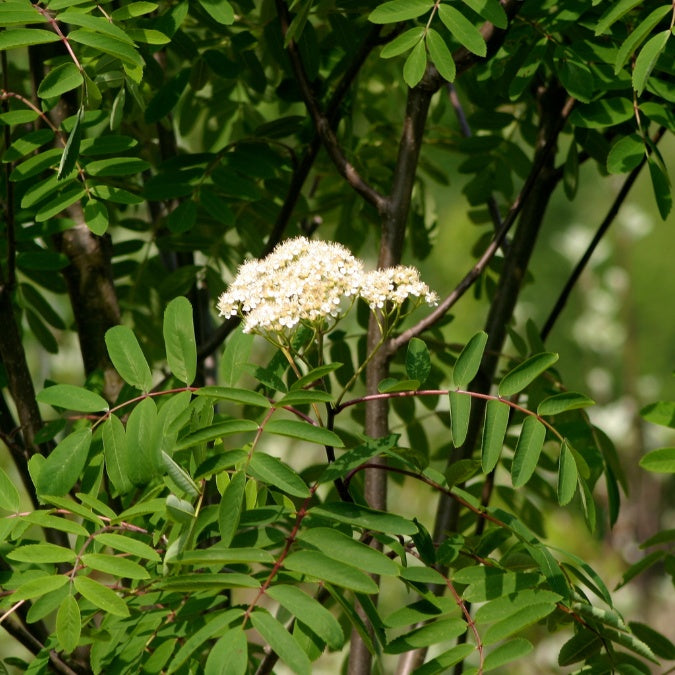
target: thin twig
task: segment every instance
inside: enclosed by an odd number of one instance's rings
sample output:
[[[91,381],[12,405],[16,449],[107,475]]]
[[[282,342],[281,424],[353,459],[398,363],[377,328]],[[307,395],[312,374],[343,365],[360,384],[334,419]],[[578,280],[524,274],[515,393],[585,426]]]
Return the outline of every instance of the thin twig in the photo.
[[[417,336],[438,322],[475,282],[483,272],[500,247],[507,234],[517,219],[527,198],[536,184],[539,173],[550,154],[557,145],[557,133],[548,137],[520,192],[514,201],[500,229],[477,262],[453,290],[438,306],[433,312],[413,326],[390,341],[385,347],[391,353],[397,351],[413,337]],[[571,97],[566,102],[561,114],[560,127],[570,114],[575,101]]]
[[[462,133],[466,138],[471,138],[473,134],[456,89],[453,84],[449,83],[447,85],[448,96],[457,117]],[[496,234],[501,230],[503,222],[497,201],[491,192],[487,198],[486,203]],[[504,239],[501,244],[501,248],[505,253],[508,248],[508,240]]]
[[[598,245],[611,226],[637,178],[647,161],[647,155],[645,155],[638,165],[630,172],[591,241],[567,281],[544,324],[540,334],[542,341],[546,340],[569,299],[570,295]],[[665,134],[666,128],[660,127],[652,142],[656,145]]]
[[[340,173],[357,193],[374,206],[381,211],[385,205],[385,197],[366,182],[355,167],[349,162],[344,154],[330,122],[319,106],[318,102],[309,82],[295,41],[291,40],[286,48],[306,107],[314,123],[316,130],[333,162]],[[290,22],[287,8],[283,0],[276,0],[276,5],[281,24],[283,37],[286,36]]]

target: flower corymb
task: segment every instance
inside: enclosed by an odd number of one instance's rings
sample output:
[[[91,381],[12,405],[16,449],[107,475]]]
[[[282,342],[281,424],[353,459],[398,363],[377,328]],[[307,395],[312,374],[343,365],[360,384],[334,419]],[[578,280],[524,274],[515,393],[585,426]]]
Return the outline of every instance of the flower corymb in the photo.
[[[347,312],[356,297],[362,297],[372,309],[381,308],[386,304],[399,306],[410,296],[434,305],[438,298],[419,278],[419,272],[414,268],[401,266],[373,272],[365,272],[361,261],[355,258],[343,245],[298,237],[279,244],[272,253],[263,259],[246,262],[239,269],[235,278],[219,299],[217,307],[221,316],[240,315],[243,319],[243,331],[264,334],[279,334],[287,332],[302,323],[324,328],[326,322],[335,323]]]

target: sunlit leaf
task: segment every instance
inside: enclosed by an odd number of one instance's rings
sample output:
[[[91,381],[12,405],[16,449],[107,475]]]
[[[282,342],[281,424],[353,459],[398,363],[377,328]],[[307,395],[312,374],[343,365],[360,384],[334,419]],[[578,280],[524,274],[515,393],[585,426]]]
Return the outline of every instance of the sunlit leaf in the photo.
[[[260,634],[264,640],[287,666],[297,675],[310,675],[312,668],[309,658],[296,641],[279,621],[272,616],[266,609],[256,609],[251,615],[250,619],[254,627]]]
[[[487,52],[487,46],[485,40],[479,30],[458,10],[454,6],[446,4],[441,4],[438,8],[438,13],[441,20],[456,40],[471,52],[479,56],[485,56]]]
[[[105,340],[111,360],[122,378],[130,385],[147,392],[152,386],[152,374],[136,337],[129,327],[120,325],[110,328],[105,335]]]
[[[403,71],[403,78],[408,87],[415,87],[421,80],[425,71],[427,63],[426,48],[424,42],[419,42],[411,51],[405,61]]]
[[[409,342],[407,347],[405,364],[407,376],[411,379],[417,380],[422,385],[430,374],[431,368],[431,361],[429,351],[424,341],[418,338],[412,338]]]
[[[332,431],[323,427],[316,426],[309,423],[297,420],[272,420],[265,425],[264,432],[289,437],[299,440],[322,445],[326,445],[338,448],[344,447],[344,444],[338,435]]]
[[[508,426],[510,410],[508,405],[500,401],[494,399],[487,402],[485,420],[483,429],[482,444],[482,463],[483,471],[487,473],[493,470],[499,460]]]
[[[343,646],[345,637],[342,629],[339,623],[332,613],[319,602],[296,586],[278,584],[272,586],[266,591],[266,595],[277,601],[282,606],[304,623],[332,649],[339,649]]]
[[[450,391],[449,396],[451,416],[451,420],[452,440],[455,447],[460,447],[465,441],[468,431],[471,407],[471,397],[466,394],[459,393],[455,391]]]
[[[419,17],[429,11],[433,5],[433,0],[391,0],[380,5],[372,11],[368,17],[369,21],[380,24],[393,23]]]
[[[666,447],[650,451],[641,458],[639,463],[642,468],[655,473],[675,473],[675,447]]]
[[[80,429],[67,436],[54,448],[42,465],[36,487],[38,494],[60,496],[66,495],[78,480],[86,462],[92,438],[92,433],[90,429]]]
[[[557,487],[558,503],[562,506],[570,502],[576,491],[578,477],[578,473],[575,459],[566,441],[561,444],[558,473],[558,483]]]
[[[66,653],[71,653],[77,646],[80,638],[81,630],[81,618],[78,603],[72,595],[68,594],[64,599],[59,606],[56,618],[56,636],[62,650]]]
[[[315,579],[320,580],[362,593],[371,594],[378,592],[378,586],[368,574],[348,564],[329,557],[318,551],[301,550],[290,554],[284,561],[285,569],[303,574]]]
[[[529,358],[517,366],[504,376],[499,385],[499,394],[501,398],[506,398],[518,393],[524,389],[540,375],[558,361],[558,354],[552,353],[540,353]]]
[[[74,587],[82,596],[101,609],[105,612],[116,616],[125,617],[129,616],[129,610],[125,601],[110,588],[86,576],[79,575],[74,578]]]
[[[293,496],[304,498],[309,496],[309,489],[300,476],[289,466],[277,458],[265,453],[259,453],[257,452],[252,455],[249,465],[249,472],[258,479]]]
[[[96,412],[105,411],[109,409],[108,403],[99,395],[85,388],[67,384],[57,384],[44,389],[37,394],[36,398],[39,402],[51,405],[59,408],[81,412]]]
[[[536,469],[546,434],[546,429],[541,422],[532,416],[527,416],[523,423],[520,435],[515,450],[511,472],[514,489],[520,487],[527,483]]]
[[[298,536],[301,540],[313,546],[331,558],[344,561],[358,568],[375,575],[398,575],[398,565],[390,558],[381,552],[354,539],[336,529],[321,527],[314,527],[306,530]]]

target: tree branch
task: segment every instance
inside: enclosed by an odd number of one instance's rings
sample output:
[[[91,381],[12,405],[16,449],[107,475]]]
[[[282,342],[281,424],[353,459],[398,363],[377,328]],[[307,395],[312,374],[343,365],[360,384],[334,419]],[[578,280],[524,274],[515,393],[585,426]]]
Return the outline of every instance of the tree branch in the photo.
[[[288,42],[287,51],[306,107],[314,123],[315,129],[331,159],[340,173],[355,191],[371,204],[381,211],[385,204],[385,198],[364,180],[355,167],[348,161],[343,152],[328,117],[321,111],[318,102],[309,82],[295,40]],[[281,24],[283,37],[286,36],[289,26],[289,18],[288,11],[282,0],[276,0],[276,5]]]
[[[545,163],[550,160],[550,155],[557,143],[557,133],[545,140],[540,152],[535,157],[532,168],[520,192],[512,204],[499,230],[483,254],[477,262],[447,297],[427,316],[389,342],[386,346],[387,351],[393,353],[409,341],[412,337],[416,337],[439,321],[475,282],[485,269],[498,250],[536,186],[538,187],[539,175]],[[562,126],[571,112],[575,100],[570,98],[566,102],[562,110],[559,122]]]
[[[575,267],[555,303],[540,333],[542,341],[546,341],[556,321],[562,312],[575,285],[586,267],[598,245],[609,229],[637,178],[647,161],[646,155],[626,178],[621,188],[603,220],[583,255]],[[653,140],[655,146],[661,140],[667,130],[661,126]]]

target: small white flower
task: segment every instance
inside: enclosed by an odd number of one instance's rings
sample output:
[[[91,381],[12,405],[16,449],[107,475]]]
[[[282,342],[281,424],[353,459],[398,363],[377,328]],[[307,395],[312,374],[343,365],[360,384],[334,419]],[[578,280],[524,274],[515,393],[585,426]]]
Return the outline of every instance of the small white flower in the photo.
[[[357,259],[342,245],[298,237],[287,240],[278,246],[265,259],[249,261],[241,265],[235,278],[216,303],[220,314],[227,317],[239,314],[243,319],[243,331],[248,332],[279,334],[291,331],[301,322],[319,325],[328,320],[335,323],[356,296],[362,297],[373,309],[382,309],[387,305],[400,306],[410,295],[433,305],[438,298],[419,278],[419,273],[415,268],[402,266],[365,273],[362,262]]]

